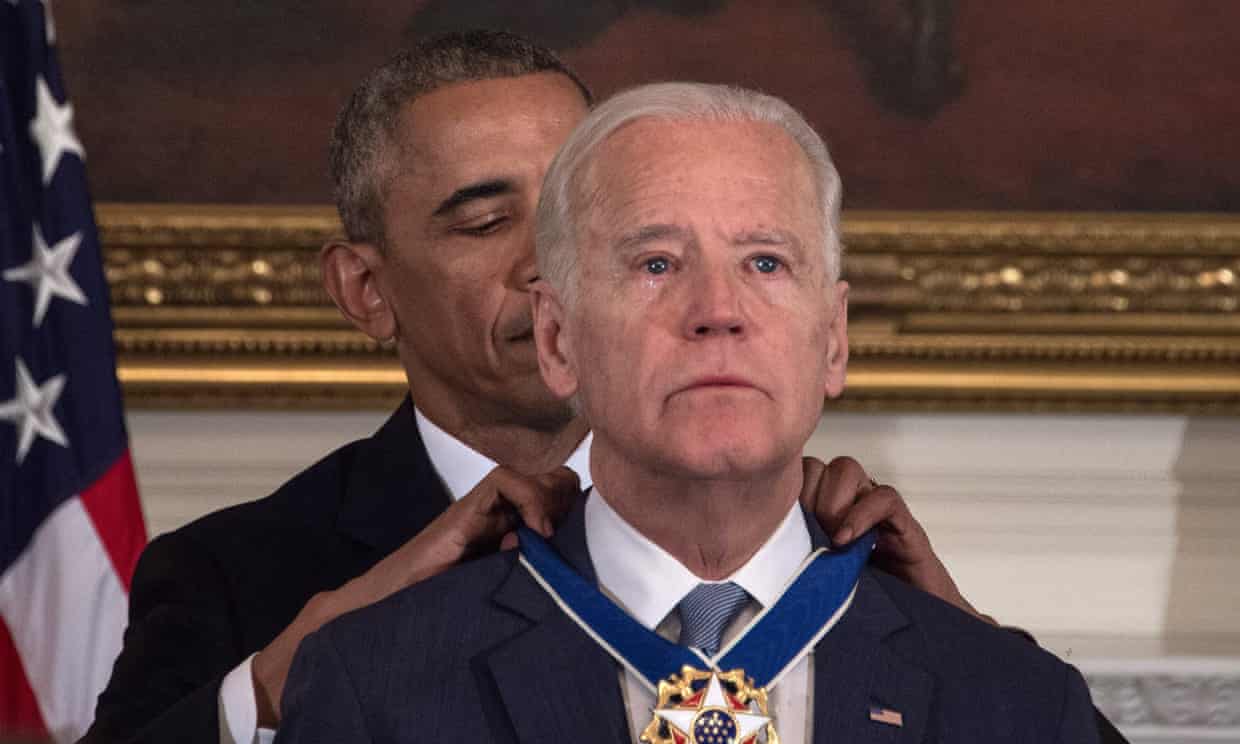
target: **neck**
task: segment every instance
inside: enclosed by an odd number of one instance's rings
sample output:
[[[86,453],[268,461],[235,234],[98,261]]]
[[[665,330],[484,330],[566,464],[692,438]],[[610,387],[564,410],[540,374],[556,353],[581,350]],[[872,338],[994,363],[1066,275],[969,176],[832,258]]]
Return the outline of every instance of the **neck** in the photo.
[[[511,409],[498,416],[485,411],[456,408],[444,404],[448,398],[422,397],[431,403],[423,407],[416,392],[413,398],[422,414],[438,426],[471,448],[500,464],[526,475],[540,475],[561,467],[589,432],[589,425],[582,419],[571,415],[565,407],[561,415],[519,417]]]
[[[554,431],[532,429],[516,424],[467,427],[458,432],[446,429],[467,445],[498,463],[526,475],[541,475],[562,466],[581,443],[589,431],[588,424],[582,419],[575,417]]]
[[[732,574],[750,560],[779,526],[797,500],[801,487],[803,472],[799,459],[772,472],[736,479],[673,478],[628,467],[599,452],[597,433],[591,463],[591,473],[600,494],[624,520],[703,580],[721,580]]]

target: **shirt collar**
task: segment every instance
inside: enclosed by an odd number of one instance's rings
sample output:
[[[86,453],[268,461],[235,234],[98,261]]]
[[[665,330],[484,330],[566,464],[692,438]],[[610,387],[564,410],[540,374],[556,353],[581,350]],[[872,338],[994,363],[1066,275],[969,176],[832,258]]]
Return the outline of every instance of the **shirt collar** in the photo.
[[[660,547],[648,539],[620,517],[595,488],[589,495],[585,508],[586,541],[590,557],[601,586],[644,626],[652,630],[674,609],[685,595],[703,581]],[[762,607],[768,607],[778,599],[813,546],[799,504],[794,504],[775,531],[749,561],[723,581],[732,581],[743,587]]]
[[[431,463],[454,501],[460,500],[499,464],[473,449],[432,422],[415,406],[415,420]],[[589,454],[592,436],[589,432],[564,464],[578,475],[582,489],[590,487]]]

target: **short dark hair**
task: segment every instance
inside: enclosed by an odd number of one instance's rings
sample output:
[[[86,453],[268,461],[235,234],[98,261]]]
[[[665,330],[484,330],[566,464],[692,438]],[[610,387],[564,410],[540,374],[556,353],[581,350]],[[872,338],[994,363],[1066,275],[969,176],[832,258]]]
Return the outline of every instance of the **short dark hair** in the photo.
[[[593,96],[580,78],[552,51],[510,32],[478,30],[446,34],[409,46],[365,77],[353,92],[337,118],[330,140],[329,165],[338,210],[348,240],[384,245],[383,202],[387,176],[382,167],[397,127],[401,108],[417,98],[449,84],[550,72],[563,74],[577,86],[588,106]]]

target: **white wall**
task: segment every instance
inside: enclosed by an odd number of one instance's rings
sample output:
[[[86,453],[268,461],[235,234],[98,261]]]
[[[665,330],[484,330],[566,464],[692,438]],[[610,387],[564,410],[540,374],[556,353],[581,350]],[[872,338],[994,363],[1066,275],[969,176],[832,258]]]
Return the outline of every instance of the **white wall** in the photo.
[[[133,454],[150,537],[168,531],[211,511],[267,495],[287,479],[341,445],[374,432],[386,418],[386,412],[178,412],[130,411],[127,418]]]
[[[882,481],[899,486],[966,594],[980,608],[1008,622],[1027,627],[1066,653],[1189,650],[1206,638],[1240,653],[1240,420],[1173,417],[1085,416],[938,415],[934,416],[826,416],[810,447],[815,453],[853,453]]]
[[[808,447],[823,460],[840,453],[856,456],[879,481],[899,487],[968,598],[983,611],[1033,632],[1044,644],[1080,666],[1090,679],[1097,700],[1135,741],[1240,741],[1240,419],[1120,416],[828,414]],[[385,419],[386,413],[183,413],[131,412],[129,425],[150,531],[154,535],[225,505],[265,495],[291,475],[344,442],[370,433]]]

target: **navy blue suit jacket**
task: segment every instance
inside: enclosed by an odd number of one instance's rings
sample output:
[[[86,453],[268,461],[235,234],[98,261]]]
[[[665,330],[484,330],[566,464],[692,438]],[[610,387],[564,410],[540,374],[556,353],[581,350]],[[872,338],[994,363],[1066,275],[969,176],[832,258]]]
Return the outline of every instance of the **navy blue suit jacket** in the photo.
[[[411,401],[407,399],[374,436],[345,445],[295,477],[267,498],[215,512],[149,543],[134,574],[124,646],[107,687],[99,699],[94,723],[83,744],[156,743],[218,744],[218,689],[225,674],[280,633],[315,593],[335,588],[362,573],[420,531],[449,505],[449,496],[432,467],[418,433]]]
[[[289,676],[277,742],[603,742],[632,744],[615,662],[564,614],[508,551],[469,563],[332,622],[303,641]],[[878,571],[864,571],[854,603],[841,622],[815,646],[813,724],[815,742],[938,742],[958,744],[1097,742],[1098,731],[1086,684],[1075,669],[1017,636],[981,622],[943,602]],[[580,573],[594,580],[585,540],[583,512],[580,505],[558,532],[552,544]],[[869,720],[872,704],[900,711],[904,723],[899,728]],[[818,545],[826,541],[812,519],[807,521]]]

